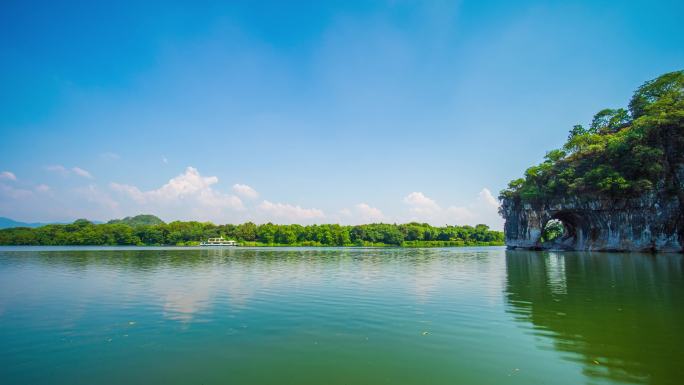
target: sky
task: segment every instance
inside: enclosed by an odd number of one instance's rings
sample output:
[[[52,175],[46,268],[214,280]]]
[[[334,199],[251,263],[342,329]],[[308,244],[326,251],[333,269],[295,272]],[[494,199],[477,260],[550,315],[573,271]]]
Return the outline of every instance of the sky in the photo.
[[[143,213],[154,214],[165,220],[198,220],[219,223],[313,223],[426,222],[436,225],[486,224],[500,230],[504,222],[497,214],[498,192],[551,149],[561,147],[573,124],[587,124],[599,109],[624,107],[635,89],[646,80],[684,67],[684,3],[677,1],[334,1],[188,2],[93,1],[89,2],[4,0],[0,4],[0,216],[26,221],[105,220]]]

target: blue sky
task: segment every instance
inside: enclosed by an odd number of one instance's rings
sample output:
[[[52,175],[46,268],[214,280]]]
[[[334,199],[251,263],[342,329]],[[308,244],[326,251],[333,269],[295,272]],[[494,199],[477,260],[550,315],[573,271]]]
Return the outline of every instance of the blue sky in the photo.
[[[342,223],[426,221],[435,224],[487,224],[501,229],[493,196],[549,150],[561,146],[572,124],[587,123],[600,108],[625,106],[636,86],[662,73],[682,69],[684,61],[683,3],[672,1],[508,1],[238,2],[38,2],[9,0],[0,5],[0,215],[27,221],[66,221],[81,217],[99,220],[150,212],[166,219],[198,219],[219,222]]]

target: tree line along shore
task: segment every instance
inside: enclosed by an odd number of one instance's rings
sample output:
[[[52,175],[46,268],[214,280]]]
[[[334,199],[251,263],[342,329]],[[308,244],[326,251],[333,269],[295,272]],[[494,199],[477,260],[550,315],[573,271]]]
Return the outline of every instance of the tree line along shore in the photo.
[[[280,225],[269,223],[259,225],[249,222],[237,225],[229,224],[217,225],[210,222],[178,221],[167,223],[152,215],[142,215],[111,221],[104,224],[96,224],[84,219],[80,219],[70,224],[51,224],[35,228],[19,227],[0,230],[0,245],[128,245],[151,246],[173,245],[178,246],[194,246],[207,239],[220,236],[238,241],[241,246],[346,246],[379,247],[387,246],[420,247],[494,246],[503,245],[504,237],[503,232],[492,230],[484,224],[473,226],[449,226],[437,227],[422,223],[392,224],[379,223],[360,225],[321,224],[315,225]]]

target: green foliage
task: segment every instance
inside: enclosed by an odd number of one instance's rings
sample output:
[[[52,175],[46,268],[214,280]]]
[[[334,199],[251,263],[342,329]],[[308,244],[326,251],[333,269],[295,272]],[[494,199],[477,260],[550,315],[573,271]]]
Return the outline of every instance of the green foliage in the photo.
[[[546,225],[543,230],[541,238],[541,242],[547,242],[552,241],[558,238],[564,234],[565,230],[564,226],[560,220],[550,220]]]
[[[647,82],[637,89],[629,104],[629,109],[632,116],[635,119],[652,114],[653,110],[658,108],[657,104],[663,101],[667,104],[674,102],[682,102],[682,88],[684,88],[684,71],[674,71],[676,72],[667,73],[653,80]]]
[[[605,109],[600,111],[594,116],[590,127],[589,132],[594,133],[609,133],[616,132],[625,127],[630,121],[629,113],[625,109],[619,108],[621,109]]]
[[[0,244],[5,245],[173,245],[190,246],[208,238],[222,236],[239,241],[242,245],[249,246],[392,246],[421,247],[487,245],[503,245],[503,232],[490,230],[486,225],[434,227],[424,223],[412,223],[399,225],[382,223],[352,226],[329,224],[303,226],[299,225],[277,225],[269,223],[259,225],[249,222],[238,225],[218,225],[208,222],[182,222],[178,221],[148,225],[133,225],[118,222],[103,224],[94,224],[86,220],[78,220],[71,224],[61,225],[51,225],[35,228],[14,228],[0,230]]]
[[[529,202],[535,202],[569,195],[584,196],[601,195],[614,198],[636,196],[646,192],[659,185],[675,187],[673,182],[668,180],[668,166],[684,162],[684,70],[665,74],[639,87],[629,103],[629,109],[605,109],[595,114],[589,129],[577,124],[572,128],[562,149],[549,151],[543,162],[526,170],[524,178],[511,181],[506,189],[501,192],[500,198]]]
[[[126,217],[122,219],[114,219],[109,221],[108,224],[126,224],[131,226],[156,225],[165,223],[161,219],[153,215],[145,214],[137,215],[133,217]]]

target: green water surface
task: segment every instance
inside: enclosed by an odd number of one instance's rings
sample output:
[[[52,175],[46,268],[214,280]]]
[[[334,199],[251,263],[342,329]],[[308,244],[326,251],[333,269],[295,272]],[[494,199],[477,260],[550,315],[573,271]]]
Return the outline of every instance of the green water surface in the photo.
[[[317,249],[279,248],[250,249],[0,248],[0,384],[505,384],[684,384],[684,263],[682,255],[526,252],[492,248],[412,249]]]

